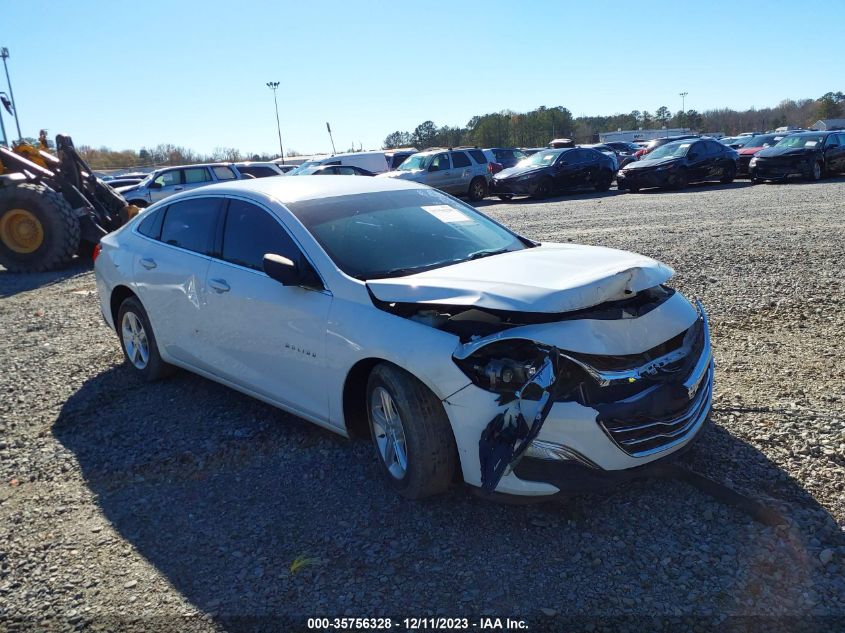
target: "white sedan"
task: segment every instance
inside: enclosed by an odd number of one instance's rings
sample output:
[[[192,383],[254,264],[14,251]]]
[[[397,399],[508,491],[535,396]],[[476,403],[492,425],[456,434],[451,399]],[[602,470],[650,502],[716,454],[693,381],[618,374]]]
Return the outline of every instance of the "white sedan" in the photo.
[[[714,372],[705,310],[665,285],[674,271],[650,258],[607,248],[536,242],[518,235],[461,201],[424,185],[398,180],[326,176],[322,178],[273,178],[223,183],[176,195],[154,205],[101,241],[94,264],[103,317],[116,330],[130,369],[147,380],[156,380],[178,366],[255,397],[346,436],[370,435],[384,476],[401,495],[416,499],[443,491],[457,479],[486,492],[539,496],[576,493],[647,473],[655,461],[674,456],[693,442],[709,416]]]

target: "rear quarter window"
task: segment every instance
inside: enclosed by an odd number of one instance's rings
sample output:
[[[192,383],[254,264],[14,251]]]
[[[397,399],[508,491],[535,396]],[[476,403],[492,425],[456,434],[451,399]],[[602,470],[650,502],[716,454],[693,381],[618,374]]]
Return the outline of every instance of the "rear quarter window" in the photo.
[[[198,253],[206,255],[211,255],[213,251],[215,232],[222,202],[222,198],[210,197],[185,200],[171,204],[167,209],[161,229],[160,240],[165,243]]]
[[[470,150],[469,153],[475,161],[477,163],[481,165],[487,164],[488,161],[482,150]]]
[[[139,222],[137,229],[139,233],[148,237],[158,240],[161,233],[162,223],[166,209],[157,209],[151,212],[146,212],[142,214],[147,216]]]

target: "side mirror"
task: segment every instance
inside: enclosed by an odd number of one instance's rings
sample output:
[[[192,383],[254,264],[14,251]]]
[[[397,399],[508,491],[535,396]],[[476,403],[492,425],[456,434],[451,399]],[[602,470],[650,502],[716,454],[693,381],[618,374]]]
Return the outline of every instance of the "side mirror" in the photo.
[[[149,189],[161,189],[163,186],[160,182],[154,181],[152,181],[148,186]]]
[[[309,288],[322,289],[323,286],[318,276],[307,264],[303,266],[287,258],[277,254],[269,253],[264,255],[262,262],[264,272],[271,278],[286,286],[303,286]]]
[[[434,165],[432,164],[428,169],[429,172],[435,172],[440,170],[439,167],[440,166]]]

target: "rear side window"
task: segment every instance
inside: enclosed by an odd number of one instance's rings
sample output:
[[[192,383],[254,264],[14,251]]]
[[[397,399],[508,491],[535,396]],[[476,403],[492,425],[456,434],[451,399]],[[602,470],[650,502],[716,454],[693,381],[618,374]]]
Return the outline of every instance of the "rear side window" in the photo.
[[[210,181],[211,179],[210,175],[207,169],[203,167],[198,168],[187,168],[183,170],[184,174],[184,180],[185,184],[196,184]]]
[[[268,212],[250,203],[238,200],[231,200],[227,214],[223,240],[223,260],[259,271],[263,270],[263,258],[265,254],[272,253],[286,257],[295,262],[299,260],[299,249],[279,221]]]
[[[206,198],[195,198],[171,204],[167,209],[161,231],[161,241],[168,244],[206,255],[211,255],[213,250],[214,238],[221,201],[220,198],[204,197]]]
[[[230,167],[226,166],[215,166],[211,168],[218,180],[229,180],[236,179],[236,176],[234,172]]]
[[[181,170],[171,170],[173,171],[168,171],[161,174],[154,179],[154,182],[164,187],[183,183],[181,178],[182,172]]]
[[[457,168],[472,166],[469,157],[463,152],[452,152],[452,157],[453,167]]]
[[[147,217],[142,220],[141,221],[138,226],[138,232],[150,238],[158,240],[161,234],[162,222],[165,213],[165,209],[157,209],[151,213],[147,212]]]
[[[469,150],[469,153],[478,164],[483,165],[487,164],[488,161],[482,150]]]

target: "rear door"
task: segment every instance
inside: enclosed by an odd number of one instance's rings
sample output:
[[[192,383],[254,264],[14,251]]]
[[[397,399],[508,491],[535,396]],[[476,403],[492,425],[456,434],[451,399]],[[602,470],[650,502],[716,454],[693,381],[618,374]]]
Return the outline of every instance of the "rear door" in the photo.
[[[325,385],[325,349],[328,315],[332,297],[328,291],[285,286],[265,275],[261,261],[266,253],[276,253],[297,262],[307,262],[298,246],[275,215],[251,201],[233,198],[229,202],[222,234],[221,255],[213,260],[207,270],[207,302],[203,319],[213,357],[214,373],[259,394],[287,405],[305,414],[325,420],[328,416],[328,396]]]
[[[205,370],[209,369],[209,350],[203,348],[203,342],[208,340],[201,335],[201,314],[207,298],[205,279],[214,245],[222,202],[220,197],[199,197],[179,201],[154,212],[161,215],[160,227],[154,222],[159,219],[157,215],[139,224],[138,234],[144,237],[133,264],[133,275],[141,301],[147,311],[160,346],[173,358]]]
[[[845,172],[845,133],[830,134],[827,139],[824,151],[825,155],[826,169],[830,172],[836,173]]]
[[[451,154],[453,178],[453,186],[452,193],[460,194],[464,194],[468,192],[470,183],[473,177],[473,164],[469,156],[464,151],[453,151]]]

